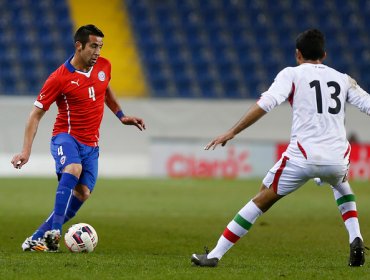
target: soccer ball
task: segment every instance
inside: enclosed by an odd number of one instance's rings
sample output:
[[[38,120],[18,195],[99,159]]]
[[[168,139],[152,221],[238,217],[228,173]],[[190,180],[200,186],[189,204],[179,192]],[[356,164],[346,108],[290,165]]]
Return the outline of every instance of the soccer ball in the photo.
[[[71,226],[66,233],[64,237],[65,244],[68,249],[72,252],[76,253],[81,252],[88,252],[88,253],[93,251],[97,245],[98,241],[98,236],[95,230],[91,225],[84,223],[79,223]]]

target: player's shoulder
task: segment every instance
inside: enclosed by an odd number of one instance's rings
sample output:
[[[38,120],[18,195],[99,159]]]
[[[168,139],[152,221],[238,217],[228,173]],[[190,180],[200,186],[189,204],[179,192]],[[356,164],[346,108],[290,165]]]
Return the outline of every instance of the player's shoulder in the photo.
[[[332,67],[326,65],[322,65],[326,67],[326,70],[323,76],[329,79],[333,79],[339,82],[340,80],[344,86],[345,85],[350,86],[351,82],[351,77],[347,74],[340,71]]]
[[[111,64],[109,60],[105,58],[100,56],[97,61],[97,62],[94,66],[95,71],[102,71],[110,77],[111,71]]]
[[[97,63],[99,63],[100,65],[107,66],[105,65],[111,66],[111,65],[110,61],[106,58],[100,56],[97,61]]]
[[[61,65],[49,75],[48,80],[52,80],[54,82],[60,82],[65,75],[68,70],[66,68],[64,64]]]
[[[334,68],[324,64],[321,64],[323,68],[324,66],[326,70],[329,71],[333,72],[334,74],[341,75],[346,75],[345,73],[341,72],[338,70]]]
[[[294,78],[296,74],[296,70],[294,69],[297,67],[291,67],[289,66],[284,68],[277,74],[276,79],[289,79],[289,80]]]
[[[347,78],[347,74],[345,74],[337,70],[336,69],[324,64],[304,63],[302,64],[297,66],[293,68],[295,68],[298,75],[305,76],[318,75],[324,78],[328,78],[343,79],[345,80],[349,78]]]

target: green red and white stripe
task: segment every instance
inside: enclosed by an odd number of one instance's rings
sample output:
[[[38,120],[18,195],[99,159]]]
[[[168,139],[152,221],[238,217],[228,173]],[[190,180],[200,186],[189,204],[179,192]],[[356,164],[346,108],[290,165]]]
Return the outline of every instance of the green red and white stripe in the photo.
[[[348,219],[353,218],[357,218],[357,212],[355,199],[355,195],[351,194],[347,194],[338,198],[336,198],[336,202],[341,213],[343,221],[346,222]]]
[[[234,218],[227,226],[223,233],[223,237],[234,244],[236,242],[249,231],[255,221],[263,212],[255,205],[253,201],[251,201],[241,209]]]

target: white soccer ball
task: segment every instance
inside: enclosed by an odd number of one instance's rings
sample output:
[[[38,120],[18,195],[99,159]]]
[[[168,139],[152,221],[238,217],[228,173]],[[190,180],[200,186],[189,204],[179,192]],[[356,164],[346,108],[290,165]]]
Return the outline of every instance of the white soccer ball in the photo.
[[[64,237],[65,244],[68,249],[72,252],[76,253],[81,252],[88,252],[88,253],[93,251],[97,245],[98,241],[98,236],[95,230],[91,225],[84,223],[79,223],[71,226],[66,233]]]

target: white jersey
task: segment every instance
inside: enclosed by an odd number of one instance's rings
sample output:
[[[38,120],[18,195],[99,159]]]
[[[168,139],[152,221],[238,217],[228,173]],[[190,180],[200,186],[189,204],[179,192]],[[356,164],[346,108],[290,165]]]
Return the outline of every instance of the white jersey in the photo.
[[[359,86],[351,77],[325,65],[319,64],[304,63],[296,67],[288,67],[284,69],[276,76],[275,80],[268,90],[262,94],[261,98],[257,103],[261,108],[267,112],[288,99],[291,104],[293,113],[290,143],[284,155],[297,163],[301,162],[304,163],[320,165],[339,165],[348,162],[350,150],[350,146],[346,138],[345,124],[345,103],[348,102],[357,107],[363,112],[370,115],[370,95]]]

